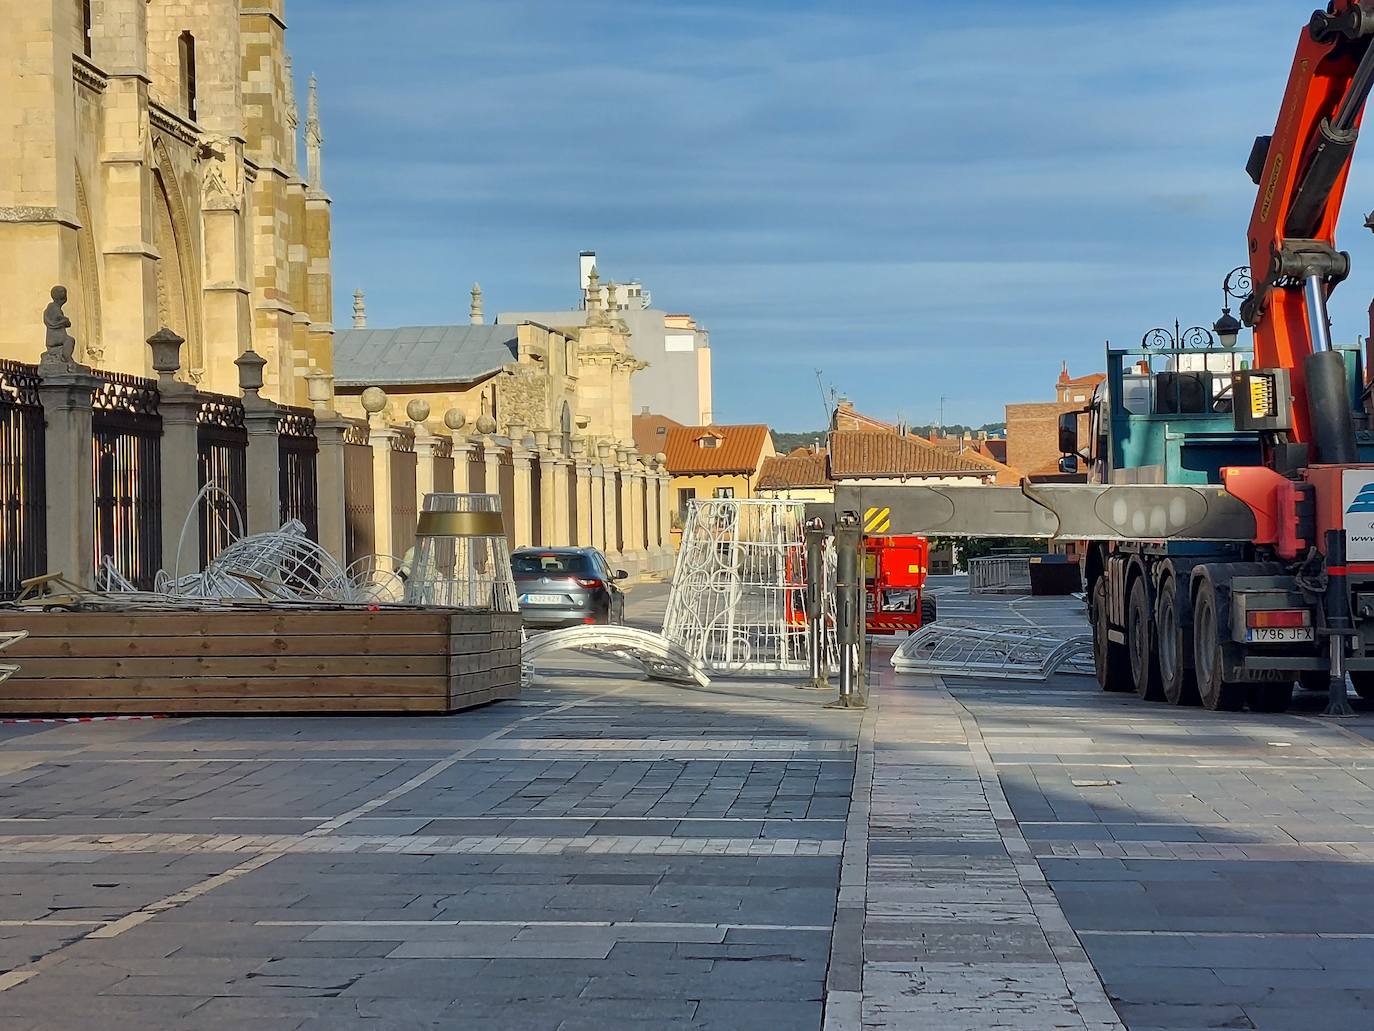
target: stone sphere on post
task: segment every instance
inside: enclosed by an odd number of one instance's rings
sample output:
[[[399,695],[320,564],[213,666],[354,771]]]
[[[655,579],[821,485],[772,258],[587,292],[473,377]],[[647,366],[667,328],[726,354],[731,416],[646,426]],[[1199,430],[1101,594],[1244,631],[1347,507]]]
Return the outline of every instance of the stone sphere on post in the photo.
[[[667,457],[665,452],[659,452],[654,455],[654,461],[661,469],[666,469]]]
[[[250,348],[241,354],[234,362],[239,371],[239,386],[245,398],[258,399],[260,391],[264,384],[264,370],[267,363],[265,359]]]
[[[497,429],[496,419],[489,414],[483,413],[478,419],[476,423],[476,429],[479,435],[490,436],[495,434]]]
[[[185,340],[169,328],[163,327],[146,341],[152,353],[152,367],[157,372],[160,384],[170,384],[181,365],[180,353]]]
[[[452,432],[457,433],[463,430],[466,425],[466,414],[459,409],[455,408],[450,408],[445,414],[443,418],[444,425]]]
[[[333,385],[334,377],[318,367],[314,367],[306,375],[307,395],[310,402],[315,411],[323,413],[331,409],[333,400]]]
[[[382,388],[374,386],[365,389],[361,394],[360,401],[364,411],[371,415],[376,415],[380,413],[386,408],[388,400],[387,394]]]
[[[414,398],[407,403],[406,408],[407,417],[413,424],[422,424],[429,418],[431,407],[428,401],[420,398]]]

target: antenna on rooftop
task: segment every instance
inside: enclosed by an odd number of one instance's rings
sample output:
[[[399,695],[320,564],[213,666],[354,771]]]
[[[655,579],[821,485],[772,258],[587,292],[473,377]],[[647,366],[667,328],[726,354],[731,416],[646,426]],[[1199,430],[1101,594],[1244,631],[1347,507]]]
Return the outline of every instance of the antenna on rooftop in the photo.
[[[829,389],[828,397],[823,378],[823,371],[817,367],[814,372],[821,397],[825,418],[826,425],[828,426],[835,406],[836,398],[836,393],[833,386]]]

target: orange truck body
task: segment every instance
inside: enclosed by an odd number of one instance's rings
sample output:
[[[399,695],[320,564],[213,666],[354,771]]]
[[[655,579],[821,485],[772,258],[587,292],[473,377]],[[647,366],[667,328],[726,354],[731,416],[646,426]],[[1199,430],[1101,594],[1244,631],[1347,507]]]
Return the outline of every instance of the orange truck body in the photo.
[[[917,536],[866,537],[865,546],[867,596],[866,629],[870,635],[890,635],[918,630],[923,625],[922,604],[929,567],[929,544],[926,538]],[[914,604],[908,611],[885,611],[885,600],[889,592],[913,592]]]

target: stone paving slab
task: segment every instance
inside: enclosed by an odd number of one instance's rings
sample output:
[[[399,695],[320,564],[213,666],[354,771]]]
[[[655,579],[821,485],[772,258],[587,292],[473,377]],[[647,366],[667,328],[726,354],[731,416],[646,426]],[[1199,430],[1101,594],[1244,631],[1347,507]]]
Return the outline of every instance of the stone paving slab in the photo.
[[[1370,706],[1357,700],[1354,721],[1316,719],[1319,700],[1299,694],[1295,711],[1286,715],[1223,714],[1142,702],[1132,695],[1103,694],[1090,677],[1059,676],[1042,685],[950,678],[946,686],[976,722],[1014,817],[1067,922],[1099,975],[1124,1024],[1134,1031],[1197,1031],[1202,1028],[1250,1028],[1268,1031],[1374,1028],[1374,995],[1368,973],[1374,966],[1374,722]],[[1019,613],[1033,618],[1034,607],[1022,604]]]
[[[909,678],[899,684],[887,674],[875,672],[872,696],[872,788],[867,810],[866,880],[863,886],[862,973],[857,1005],[839,997],[826,1022],[831,1031],[870,1029],[927,1029],[981,1031],[988,1029],[1115,1031],[1123,1026],[1016,824],[978,727],[938,680]]]
[[[205,719],[0,729],[0,1028],[290,1029],[491,1027],[503,1031],[627,1028],[820,1029],[860,719],[789,687],[727,684],[712,691],[688,691],[621,677],[585,676],[547,679],[516,702],[444,719]]]

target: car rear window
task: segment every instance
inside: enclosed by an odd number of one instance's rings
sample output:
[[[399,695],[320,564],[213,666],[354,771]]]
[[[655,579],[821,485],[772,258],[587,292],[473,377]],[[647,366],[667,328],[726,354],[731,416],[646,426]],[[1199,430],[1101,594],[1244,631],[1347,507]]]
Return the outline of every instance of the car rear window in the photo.
[[[524,553],[513,556],[513,570],[516,577],[558,576],[566,575],[583,576],[593,572],[592,565],[588,556],[580,554],[540,553]]]

